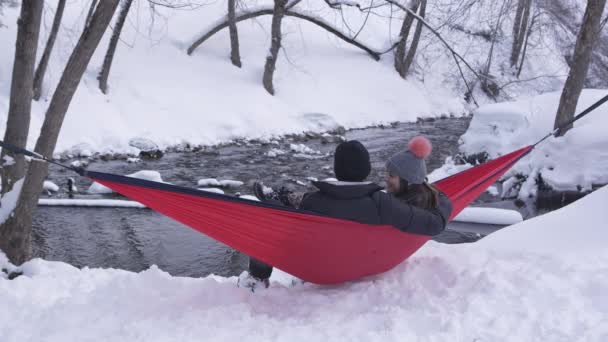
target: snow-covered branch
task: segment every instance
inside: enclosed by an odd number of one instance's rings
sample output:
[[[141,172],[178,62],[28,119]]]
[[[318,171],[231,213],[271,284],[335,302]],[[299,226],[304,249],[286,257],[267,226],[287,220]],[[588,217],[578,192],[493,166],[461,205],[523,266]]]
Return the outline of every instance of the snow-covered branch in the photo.
[[[363,43],[349,36],[333,26],[330,23],[319,17],[302,11],[294,10],[293,6],[285,12],[285,16],[295,17],[312,23],[320,27],[333,34],[344,41],[365,51],[376,60],[379,60],[381,53],[367,46]],[[229,21],[227,17],[224,17],[202,33],[200,38],[194,41],[187,50],[187,54],[191,55],[195,49],[218,32],[229,26]],[[266,15],[273,15],[273,7],[261,7],[259,8],[237,14],[234,20],[238,23],[242,21]]]

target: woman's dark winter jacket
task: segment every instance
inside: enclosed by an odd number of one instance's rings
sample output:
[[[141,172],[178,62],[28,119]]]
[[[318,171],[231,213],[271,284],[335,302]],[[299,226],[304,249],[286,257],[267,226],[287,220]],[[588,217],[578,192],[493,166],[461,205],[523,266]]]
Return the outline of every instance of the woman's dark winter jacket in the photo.
[[[350,220],[368,224],[391,225],[405,232],[434,236],[441,233],[445,228],[452,209],[451,201],[444,195],[440,193],[438,209],[424,210],[405,203],[401,200],[382,191],[381,187],[373,183],[320,182],[313,182],[319,190],[305,195],[300,205],[300,209],[317,213],[336,218]]]

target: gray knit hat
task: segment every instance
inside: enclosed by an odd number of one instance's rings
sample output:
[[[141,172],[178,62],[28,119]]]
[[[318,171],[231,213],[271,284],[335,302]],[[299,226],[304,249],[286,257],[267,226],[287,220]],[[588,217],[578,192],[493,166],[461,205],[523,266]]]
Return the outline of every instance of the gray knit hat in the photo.
[[[386,166],[387,169],[391,174],[396,175],[410,184],[420,184],[424,183],[427,175],[427,170],[425,160],[425,158],[429,156],[432,150],[432,146],[429,140],[422,136],[418,136],[410,140],[407,151],[400,152],[394,155],[387,161]]]

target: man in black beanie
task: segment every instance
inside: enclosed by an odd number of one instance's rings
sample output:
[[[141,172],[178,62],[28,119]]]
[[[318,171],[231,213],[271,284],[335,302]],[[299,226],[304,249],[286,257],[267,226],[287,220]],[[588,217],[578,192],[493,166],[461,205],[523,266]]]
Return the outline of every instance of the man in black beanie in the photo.
[[[371,172],[371,165],[368,150],[359,142],[354,140],[341,143],[336,149],[334,159],[334,170],[337,180],[332,182],[312,182],[318,190],[304,195],[298,209],[336,218],[355,221],[361,223],[379,225],[390,225],[402,231],[417,234],[436,236],[444,230],[452,210],[451,204],[448,198],[440,195],[438,207],[434,209],[424,210],[403,202],[389,194],[382,191],[383,187],[371,182],[364,182]],[[247,287],[254,291],[260,282],[264,287],[268,287],[268,281],[273,267],[251,257],[249,267],[249,274],[243,273],[239,278],[239,286]]]

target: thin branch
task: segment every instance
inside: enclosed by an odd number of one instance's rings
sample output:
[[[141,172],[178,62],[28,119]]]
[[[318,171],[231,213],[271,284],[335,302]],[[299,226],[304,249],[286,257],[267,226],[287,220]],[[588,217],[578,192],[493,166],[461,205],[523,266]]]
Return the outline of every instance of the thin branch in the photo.
[[[398,7],[402,10],[408,13],[418,20],[434,34],[446,47],[454,56],[459,58],[465,65],[477,78],[481,80],[485,78],[485,76],[480,75],[468,62],[449,45],[437,30],[432,27],[429,23],[418,15],[418,14],[394,0],[384,0],[387,2]]]

